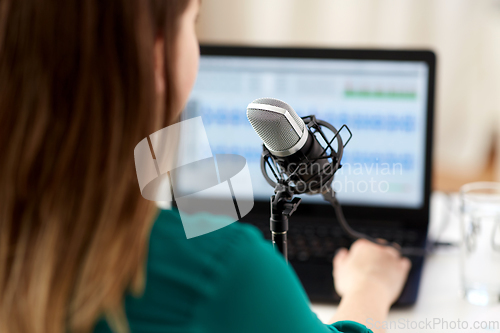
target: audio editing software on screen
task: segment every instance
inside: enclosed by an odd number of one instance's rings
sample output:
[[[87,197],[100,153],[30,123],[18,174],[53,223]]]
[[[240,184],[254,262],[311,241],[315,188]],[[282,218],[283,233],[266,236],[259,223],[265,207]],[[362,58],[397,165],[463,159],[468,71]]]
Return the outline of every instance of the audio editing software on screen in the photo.
[[[273,191],[261,175],[260,162],[262,143],[246,118],[246,106],[256,98],[269,97],[280,99],[291,105],[300,116],[313,115],[334,125],[337,129],[347,123],[354,136],[345,149],[342,169],[336,173],[334,187],[342,204],[348,204],[410,208],[418,208],[423,204],[425,144],[428,67],[422,62],[355,60],[282,59],[278,58],[202,56],[199,75],[185,113],[185,117],[202,116],[213,154],[240,154],[247,159],[251,174],[255,199],[267,200]],[[318,196],[303,196],[304,201],[323,202],[322,197]],[[347,132],[341,133],[347,137]]]

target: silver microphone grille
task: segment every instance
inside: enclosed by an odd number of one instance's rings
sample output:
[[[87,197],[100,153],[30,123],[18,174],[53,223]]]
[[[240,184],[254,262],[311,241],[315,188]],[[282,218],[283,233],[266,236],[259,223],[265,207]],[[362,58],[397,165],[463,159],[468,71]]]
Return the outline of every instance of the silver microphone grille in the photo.
[[[247,109],[247,116],[252,126],[267,148],[276,152],[288,151],[300,142],[303,135],[305,126],[304,122],[297,114],[290,105],[282,101],[271,98],[259,98],[252,102]]]

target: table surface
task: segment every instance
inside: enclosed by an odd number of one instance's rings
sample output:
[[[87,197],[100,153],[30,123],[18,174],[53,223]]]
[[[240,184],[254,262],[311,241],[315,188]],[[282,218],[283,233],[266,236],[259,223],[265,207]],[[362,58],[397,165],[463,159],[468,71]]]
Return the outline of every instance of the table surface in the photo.
[[[416,304],[412,307],[391,309],[387,322],[377,324],[389,326],[386,332],[500,332],[500,304],[488,306],[478,306],[468,303],[462,296],[460,291],[459,268],[459,247],[438,248],[433,254],[427,256],[423,269],[419,294]],[[458,217],[456,216],[458,199],[456,195],[448,196],[442,193],[434,193],[431,202],[431,220],[429,232],[429,238],[434,239],[441,233],[440,240],[458,243],[460,236]],[[336,311],[336,305],[312,303],[312,309],[325,324]],[[474,325],[490,325],[490,329],[474,329]],[[376,323],[370,322],[362,324],[370,325]]]

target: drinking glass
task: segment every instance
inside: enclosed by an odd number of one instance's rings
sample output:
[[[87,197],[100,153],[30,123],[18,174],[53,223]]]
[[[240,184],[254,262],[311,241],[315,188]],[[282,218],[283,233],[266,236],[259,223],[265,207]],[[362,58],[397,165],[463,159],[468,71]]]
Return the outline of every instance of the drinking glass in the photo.
[[[499,302],[500,294],[500,183],[492,182],[477,182],[464,185],[460,191],[460,209],[461,231],[462,235],[460,260],[462,285],[464,296],[470,303],[478,305],[487,305]]]

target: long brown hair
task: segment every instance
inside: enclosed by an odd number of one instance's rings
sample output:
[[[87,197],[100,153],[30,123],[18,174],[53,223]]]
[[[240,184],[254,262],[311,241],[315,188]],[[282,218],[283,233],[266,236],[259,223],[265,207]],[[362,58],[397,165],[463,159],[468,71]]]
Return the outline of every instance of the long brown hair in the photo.
[[[173,49],[179,18],[190,0],[87,0],[83,1],[25,0],[0,0],[0,333],[36,333],[89,332],[100,315],[106,315],[117,330],[125,330],[122,306],[124,293],[128,289],[140,294],[144,284],[143,271],[150,228],[156,212],[155,206],[141,197],[134,168],[133,151],[136,144],[148,135],[173,122],[174,87],[171,82]],[[159,36],[165,39],[165,73],[167,88],[162,108],[158,107],[154,84],[154,42]]]

